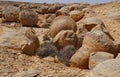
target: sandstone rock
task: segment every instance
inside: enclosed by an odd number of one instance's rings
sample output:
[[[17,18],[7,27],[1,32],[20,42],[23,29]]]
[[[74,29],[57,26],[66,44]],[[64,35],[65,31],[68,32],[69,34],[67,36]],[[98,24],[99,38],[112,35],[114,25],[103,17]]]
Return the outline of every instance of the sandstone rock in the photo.
[[[89,61],[89,69],[92,69],[97,65],[102,62],[107,60],[115,58],[114,57],[114,55],[106,52],[100,51],[98,52],[94,52],[90,54]]]
[[[76,51],[75,47],[73,45],[69,45],[67,46],[66,46],[62,49],[59,51],[58,51],[57,55],[59,60],[63,63],[68,66],[70,65],[69,62],[69,61],[72,56],[72,54],[73,56]]]
[[[18,21],[20,9],[18,7],[12,6],[6,6],[3,11],[2,14],[2,15],[5,20],[5,21],[10,22],[14,22]]]
[[[114,42],[115,47],[118,52],[120,53],[120,42]]]
[[[85,28],[89,31],[94,27],[98,25],[104,26],[104,24],[101,20],[94,17],[88,17],[90,18],[86,18],[83,22]]]
[[[92,70],[90,71],[92,72],[88,73],[89,74],[85,77],[120,77],[120,69],[119,71],[120,67],[120,59],[110,59],[112,60],[108,60],[103,62],[99,64]]]
[[[119,53],[116,58],[116,59],[120,59],[120,53]]]
[[[40,71],[33,69],[31,69],[27,71],[22,71],[17,73],[14,77],[34,77],[40,74]]]
[[[46,22],[50,23],[57,17],[55,16],[57,15],[53,14],[47,18],[46,21]]]
[[[23,26],[27,26],[31,27],[36,25],[38,21],[38,17],[37,13],[29,9],[27,9],[20,11],[19,18],[19,19]]]
[[[60,9],[56,11],[56,16],[64,15],[65,16],[69,16],[69,12],[70,12],[68,7],[66,6],[65,6]]]
[[[72,45],[76,46],[77,41],[77,37],[75,33],[71,30],[64,30],[60,31],[53,39],[53,43],[58,47],[56,48],[60,49],[68,45]]]
[[[62,7],[64,6],[60,5],[55,4],[53,5],[48,8],[48,12],[50,13],[54,13]]]
[[[14,28],[10,28],[1,26],[0,29],[0,47],[3,48],[7,48],[17,50],[22,50],[22,54],[23,53],[30,55],[34,55],[35,54],[35,50],[39,47],[39,43],[38,39],[33,30],[34,29],[28,28],[24,28],[20,27]]]
[[[78,10],[73,10],[75,11],[72,11],[69,13],[71,18],[76,21],[79,21],[82,17],[83,19],[84,13]]]
[[[71,62],[71,66],[83,68],[88,68],[88,60],[90,59],[88,59],[90,55],[90,53],[94,52],[101,51],[112,53],[115,55],[117,54],[116,49],[115,51],[115,47],[112,40],[110,39],[108,35],[106,35],[103,31],[99,30],[97,31],[89,32],[89,33],[85,35],[82,46],[79,50],[78,48],[78,50],[72,57],[70,61]]]
[[[80,10],[80,11],[88,6],[88,4],[73,4],[69,6],[70,11],[75,10]]]
[[[48,13],[48,8],[50,7],[43,5],[41,5],[39,9],[36,10],[36,12],[40,14],[44,14]]]
[[[56,36],[61,30],[73,30],[75,33],[77,29],[77,27],[75,22],[71,17],[67,16],[59,16],[55,18],[51,24],[50,29],[50,34],[52,38]]]

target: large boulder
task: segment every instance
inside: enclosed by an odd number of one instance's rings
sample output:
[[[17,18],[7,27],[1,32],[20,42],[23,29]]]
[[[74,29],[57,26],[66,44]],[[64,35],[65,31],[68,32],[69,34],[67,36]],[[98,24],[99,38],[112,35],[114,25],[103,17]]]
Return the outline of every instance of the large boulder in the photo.
[[[88,6],[90,4],[73,4],[69,6],[70,11],[76,10],[80,10],[80,11]]]
[[[97,31],[92,31],[85,35],[84,38],[83,43],[81,48],[79,49],[78,50],[72,57],[70,61],[71,61],[71,66],[83,68],[88,68],[88,62],[90,54],[90,53],[95,52],[102,51],[111,53],[115,55],[117,54],[115,47],[113,42],[107,34],[100,30],[95,30]]]
[[[7,48],[17,50],[21,50],[23,54],[24,53],[30,55],[34,55],[35,54],[35,50],[39,47],[39,42],[37,36],[35,34],[33,29],[29,28],[24,28],[20,27],[14,28],[10,28],[1,26],[0,29],[0,47],[3,48]]]
[[[69,13],[71,18],[76,21],[78,21],[82,18],[84,17],[84,13],[78,10],[73,10],[75,11],[72,11]]]
[[[18,21],[19,16],[20,8],[13,6],[8,6],[4,7],[4,9],[2,13],[2,15],[5,21],[8,22],[14,22]]]
[[[65,16],[69,16],[69,12],[70,12],[68,7],[66,6],[65,6],[60,9],[56,11],[56,16],[64,15]]]
[[[120,59],[110,59],[112,60],[108,60],[101,63],[97,65],[94,69],[89,72],[91,73],[88,73],[86,77],[120,77]]]
[[[77,41],[77,37],[75,33],[71,30],[63,30],[59,32],[53,39],[53,43],[56,45],[58,49],[60,49],[68,45],[71,45],[76,46]]]
[[[19,19],[23,26],[26,26],[31,27],[36,25],[38,21],[38,16],[36,12],[32,10],[28,9],[25,9],[21,11],[20,10]]]
[[[106,52],[100,51],[98,52],[94,52],[90,54],[89,61],[89,69],[92,69],[97,65],[102,62],[107,60],[115,58],[114,57],[114,55]]]
[[[84,19],[83,23],[85,28],[89,31],[94,27],[98,25],[104,26],[105,28],[103,21],[102,21],[99,19],[94,17],[90,17],[85,19]]]
[[[67,16],[59,16],[55,18],[51,24],[50,29],[50,34],[53,39],[61,30],[73,30],[75,33],[77,29],[77,27],[75,22],[71,17]]]

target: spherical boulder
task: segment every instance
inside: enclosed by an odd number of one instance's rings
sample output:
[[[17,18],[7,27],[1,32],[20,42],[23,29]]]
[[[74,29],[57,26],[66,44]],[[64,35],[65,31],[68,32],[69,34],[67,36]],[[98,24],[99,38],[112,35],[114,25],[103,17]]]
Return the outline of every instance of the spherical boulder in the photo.
[[[72,11],[69,13],[71,18],[76,21],[78,21],[82,18],[84,17],[84,13],[78,10],[73,10],[75,11]]]
[[[25,9],[21,11],[20,10],[19,19],[23,26],[26,26],[31,27],[36,25],[38,21],[38,16],[36,12],[32,10],[28,9]]]
[[[77,50],[77,52],[72,56],[70,62],[71,60],[71,66],[82,68],[88,68],[88,64],[90,53],[95,52],[102,51],[111,53],[115,55],[117,54],[113,41],[109,38],[109,36],[102,31],[101,30],[98,30],[90,32],[84,36],[84,38],[83,43],[81,48]]]
[[[77,37],[75,33],[71,30],[63,30],[59,32],[53,39],[53,43],[56,45],[58,49],[60,49],[68,45],[71,45],[76,46],[77,41]]]
[[[86,77],[120,77],[120,59],[110,59],[112,60],[108,60],[101,63],[97,65],[94,69],[89,72],[91,73],[88,73]]]
[[[83,22],[85,28],[89,31],[94,27],[98,25],[104,26],[103,20],[102,22],[100,19],[99,19],[95,17],[88,17],[90,18],[86,18]]]
[[[50,35],[53,39],[61,30],[73,30],[75,33],[77,29],[77,26],[75,22],[71,17],[67,16],[59,16],[55,18],[52,22],[50,28]]]
[[[2,16],[5,20],[7,22],[14,22],[18,21],[20,9],[18,7],[12,6],[7,6],[5,7],[4,8],[2,14]]]

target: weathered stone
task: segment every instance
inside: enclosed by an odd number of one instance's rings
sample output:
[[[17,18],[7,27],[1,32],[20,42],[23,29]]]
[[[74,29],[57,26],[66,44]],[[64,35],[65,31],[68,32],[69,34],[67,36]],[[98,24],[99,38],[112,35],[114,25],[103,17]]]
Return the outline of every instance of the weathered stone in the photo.
[[[104,32],[100,30],[95,30],[97,31],[92,31],[85,35],[82,46],[79,50],[78,48],[78,50],[72,57],[70,61],[71,61],[71,66],[83,68],[88,68],[88,62],[90,54],[90,53],[94,52],[101,51],[112,53],[115,55],[118,53],[116,52],[115,47],[113,42],[109,37],[109,36],[104,33]]]
[[[59,16],[55,18],[52,23],[50,27],[50,34],[53,39],[60,31],[65,30],[73,30],[75,33],[77,29],[77,27],[75,22],[71,17],[67,16]]]
[[[100,51],[98,52],[94,52],[90,54],[89,61],[89,69],[92,69],[97,65],[102,62],[107,60],[115,58],[114,57],[114,55],[106,52]]]
[[[73,4],[69,6],[70,11],[75,10],[80,10],[80,11],[88,6],[90,4]]]
[[[91,73],[88,73],[86,77],[120,77],[120,69],[119,71],[120,67],[120,59],[110,59],[112,60],[108,60],[101,63],[97,65],[94,69],[89,72]]]
[[[60,31],[53,39],[53,43],[58,47],[56,48],[60,49],[68,45],[72,45],[76,46],[77,41],[77,37],[75,33],[71,30],[64,30]]]
[[[83,22],[85,28],[89,31],[94,27],[98,25],[104,26],[104,24],[101,20],[94,17],[88,17],[90,18],[86,18]]]
[[[20,10],[19,19],[23,26],[27,26],[31,27],[36,25],[38,21],[38,16],[36,12],[32,10],[28,9],[25,9],[21,11]]]
[[[40,71],[32,69],[31,69],[27,71],[22,71],[17,73],[14,77],[34,77],[40,74]]]
[[[46,21],[46,22],[50,23],[57,17],[55,16],[57,15],[53,14],[47,18]]]
[[[72,11],[69,13],[71,18],[76,21],[78,21],[82,18],[84,17],[84,13],[78,10],[73,10],[75,11]]]
[[[2,13],[2,15],[6,22],[14,22],[18,21],[20,9],[18,7],[12,6],[7,6],[5,7],[4,8],[4,9]]]
[[[69,12],[70,12],[68,7],[66,6],[65,6],[60,9],[56,11],[56,16],[64,15],[65,16],[69,16]]]
[[[10,28],[1,26],[0,29],[0,47],[3,48],[8,48],[18,50],[22,50],[22,54],[23,53],[30,55],[34,55],[35,54],[35,50],[39,47],[39,42],[37,36],[35,34],[33,29],[29,28],[24,28],[20,27],[14,28]]]
[[[120,59],[120,53],[119,53],[116,58],[116,59]]]

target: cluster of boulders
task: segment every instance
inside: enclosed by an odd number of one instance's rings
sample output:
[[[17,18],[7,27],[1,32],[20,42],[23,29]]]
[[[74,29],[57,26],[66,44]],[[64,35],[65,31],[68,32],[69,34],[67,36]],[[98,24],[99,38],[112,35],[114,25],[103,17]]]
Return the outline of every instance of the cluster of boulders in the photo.
[[[24,53],[30,55],[37,55],[42,58],[49,56],[56,58],[63,63],[68,66],[76,67],[84,69],[90,68],[88,69],[94,69],[86,76],[89,77],[111,77],[115,75],[118,75],[115,77],[119,77],[120,75],[118,74],[120,66],[119,62],[120,63],[118,52],[119,54],[120,48],[120,43],[116,42],[115,41],[108,31],[103,21],[95,17],[91,17],[85,18],[84,16],[91,11],[88,7],[91,7],[87,4],[73,4],[71,5],[58,5],[53,5],[52,7],[48,8],[48,6],[41,6],[41,8],[39,8],[39,11],[34,11],[30,9],[26,8],[23,8],[23,5],[18,7],[16,6],[12,6],[4,7],[4,8],[2,12],[2,16],[0,13],[0,17],[2,17],[5,23],[6,22],[19,22],[24,26],[28,26],[26,27],[19,27],[11,28],[3,26],[0,26],[0,47],[3,48],[8,48],[23,51],[20,53]],[[46,33],[42,35],[39,29],[38,30],[32,27],[40,27],[45,29],[49,29]],[[84,20],[81,28],[78,28],[76,22],[81,21],[79,20]],[[39,36],[42,36],[42,44],[41,41],[41,37]],[[51,13],[55,13],[56,14],[51,14]],[[117,55],[117,59],[115,59],[116,57]],[[98,75],[100,74],[101,76]]]

